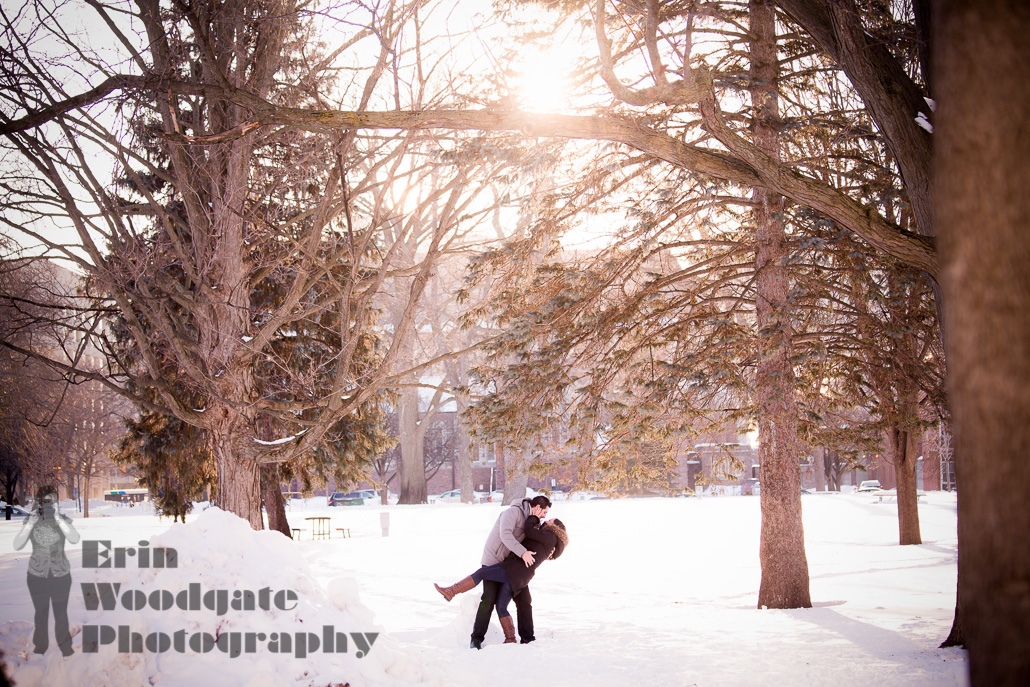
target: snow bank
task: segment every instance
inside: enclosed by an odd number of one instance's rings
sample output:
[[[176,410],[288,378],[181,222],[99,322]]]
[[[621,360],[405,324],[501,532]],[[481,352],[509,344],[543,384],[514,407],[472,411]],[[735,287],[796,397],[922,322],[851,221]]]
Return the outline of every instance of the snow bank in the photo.
[[[294,543],[277,532],[252,530],[243,519],[212,507],[187,525],[177,524],[148,541],[82,540],[82,568],[73,570],[73,588],[69,608],[76,654],[66,660],[54,649],[41,657],[31,653],[32,624],[21,620],[0,626],[0,642],[5,647],[8,672],[18,685],[176,685],[217,684],[256,687],[267,685],[380,685],[441,684],[446,671],[411,648],[403,648],[383,632],[359,597],[357,580],[340,576],[320,585]]]

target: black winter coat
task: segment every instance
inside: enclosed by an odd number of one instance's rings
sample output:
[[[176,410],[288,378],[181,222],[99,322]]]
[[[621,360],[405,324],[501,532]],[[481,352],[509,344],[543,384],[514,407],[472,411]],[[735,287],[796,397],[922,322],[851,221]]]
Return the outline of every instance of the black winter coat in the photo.
[[[525,525],[525,539],[521,542],[527,549],[535,554],[534,562],[531,567],[527,567],[523,559],[513,553],[500,563],[506,572],[513,590],[513,594],[517,594],[528,585],[536,570],[544,561],[548,560],[558,543],[557,535],[541,527],[539,518],[531,515],[527,519]]]

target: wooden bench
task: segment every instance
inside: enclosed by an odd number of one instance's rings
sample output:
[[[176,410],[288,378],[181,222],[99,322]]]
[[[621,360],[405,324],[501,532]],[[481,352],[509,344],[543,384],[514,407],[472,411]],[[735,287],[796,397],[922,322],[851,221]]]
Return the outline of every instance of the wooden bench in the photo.
[[[351,536],[349,528],[341,527],[334,528],[339,532],[342,538],[350,538]]]
[[[293,527],[291,528],[294,540],[299,540],[300,532],[307,530],[303,528]]]

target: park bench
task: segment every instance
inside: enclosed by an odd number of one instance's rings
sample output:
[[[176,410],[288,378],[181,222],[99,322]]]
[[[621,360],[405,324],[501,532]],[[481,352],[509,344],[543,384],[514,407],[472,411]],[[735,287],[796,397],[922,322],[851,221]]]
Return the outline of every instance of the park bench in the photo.
[[[885,501],[896,501],[897,493],[895,489],[889,490],[881,490],[870,493],[871,495],[877,498],[877,503],[881,503]],[[926,495],[924,491],[917,491],[916,495],[917,497],[917,501]]]

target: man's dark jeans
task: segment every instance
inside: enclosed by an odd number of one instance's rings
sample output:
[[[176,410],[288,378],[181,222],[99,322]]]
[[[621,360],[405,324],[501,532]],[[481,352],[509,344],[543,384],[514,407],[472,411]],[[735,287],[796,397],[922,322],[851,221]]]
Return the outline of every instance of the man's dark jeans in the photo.
[[[494,610],[498,593],[501,587],[501,583],[486,580],[482,582],[483,590],[482,599],[478,609],[471,637],[471,641],[480,643],[484,640],[491,616]],[[516,608],[518,634],[523,644],[535,640],[532,610],[532,598],[528,586],[513,597]]]

